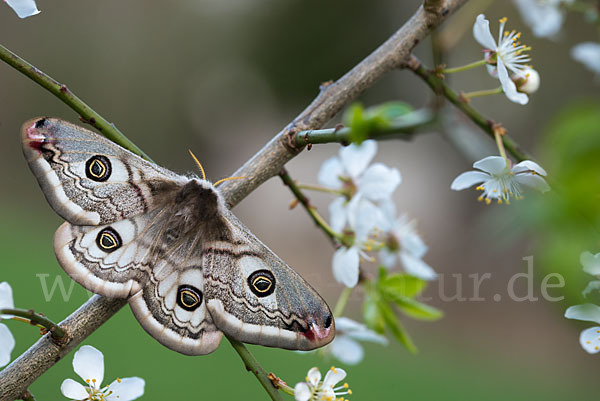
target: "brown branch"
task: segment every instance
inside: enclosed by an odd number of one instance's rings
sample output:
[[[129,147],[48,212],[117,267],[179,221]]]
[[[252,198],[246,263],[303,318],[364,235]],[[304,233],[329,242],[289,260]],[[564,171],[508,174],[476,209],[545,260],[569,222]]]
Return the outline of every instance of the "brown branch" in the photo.
[[[370,55],[337,81],[323,89],[317,97],[308,107],[237,171],[234,175],[250,177],[244,180],[227,181],[219,188],[229,205],[233,207],[266,180],[278,174],[282,167],[304,148],[294,146],[292,134],[299,131],[320,128],[345,106],[372,85],[386,73],[400,66],[410,54],[413,48],[450,14],[468,0],[446,0],[429,3],[437,3],[437,7],[430,7],[428,12],[421,6],[416,12],[400,29]],[[46,334],[28,350],[0,372],[0,401],[13,400],[21,396],[27,387],[65,355],[74,348],[125,305],[125,300],[107,299],[96,295],[83,305],[60,324],[70,337],[70,341],[64,346],[57,346]]]

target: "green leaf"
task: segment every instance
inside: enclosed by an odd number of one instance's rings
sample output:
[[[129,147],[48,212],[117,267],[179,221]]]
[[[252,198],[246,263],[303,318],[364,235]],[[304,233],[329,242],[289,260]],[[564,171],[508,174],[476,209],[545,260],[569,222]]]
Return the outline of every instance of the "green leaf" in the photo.
[[[440,319],[443,315],[442,311],[434,307],[420,302],[412,298],[402,297],[398,297],[392,301],[396,303],[403,313],[413,318],[421,320],[436,320]]]
[[[408,334],[400,322],[397,316],[391,306],[387,304],[384,300],[380,300],[377,305],[379,312],[384,320],[387,327],[395,338],[398,341],[406,347],[410,352],[415,353],[418,351],[417,348]]]
[[[398,101],[392,101],[368,108],[365,112],[366,118],[371,124],[370,125],[374,128],[384,128],[389,127],[394,120],[413,111],[412,107],[406,103]]]
[[[385,321],[378,307],[378,304],[380,297],[371,283],[365,283],[364,289],[366,293],[363,305],[363,318],[366,326],[380,334],[385,334]]]
[[[345,113],[343,119],[344,124],[351,129],[351,132],[349,138],[352,143],[360,144],[368,138],[368,133],[370,128],[370,124],[365,115],[363,106],[357,103],[352,105]]]
[[[403,273],[398,273],[387,276],[380,276],[378,284],[382,293],[388,293],[411,298],[417,296],[423,291],[426,285],[426,281],[416,277]]]

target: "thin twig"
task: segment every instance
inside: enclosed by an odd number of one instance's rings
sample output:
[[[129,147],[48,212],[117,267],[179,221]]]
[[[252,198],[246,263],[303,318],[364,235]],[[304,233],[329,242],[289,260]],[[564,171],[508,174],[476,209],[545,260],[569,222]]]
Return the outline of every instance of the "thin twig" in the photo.
[[[285,168],[280,171],[279,175],[285,185],[289,187],[290,190],[294,195],[298,201],[304,208],[318,227],[333,241],[341,240],[340,234],[335,232],[325,221],[321,215],[317,212],[315,207],[311,205],[309,198],[303,193],[296,183],[291,177]]]
[[[434,71],[427,69],[415,56],[411,56],[404,66],[409,69],[426,82],[435,93],[442,95],[466,115],[477,125],[487,133],[493,140],[495,137],[495,133],[501,129],[501,125],[488,118],[474,108],[458,94],[448,87],[442,79],[436,75]],[[507,135],[503,135],[502,137],[505,148],[519,161],[528,160],[533,160],[532,156],[522,150],[516,142]]]
[[[50,334],[54,339],[59,340],[63,339],[66,334],[64,330],[59,326],[51,320],[44,316],[40,314],[36,313],[32,310],[28,310],[15,308],[12,309],[8,308],[0,309],[0,314],[4,314],[17,316],[28,319],[31,325],[41,326],[45,328]]]
[[[277,389],[273,384],[268,374],[244,345],[240,342],[227,335],[225,335],[244,363],[247,370],[252,372],[273,401],[284,401]]]
[[[149,156],[142,151],[111,123],[101,116],[72,92],[68,88],[66,85],[60,83],[0,44],[0,60],[2,60],[40,85],[49,91],[78,113],[86,123],[91,125],[109,139],[125,148],[149,161],[152,161]]]
[[[398,118],[389,126],[376,129],[371,131],[366,134],[366,139],[404,139],[406,140],[411,139],[413,134],[415,134],[417,129],[430,125],[435,121],[433,113],[427,109],[421,109],[413,112],[403,117]],[[310,144],[337,143],[348,144],[351,138],[352,129],[347,127],[342,128],[335,128],[315,130],[309,130],[298,132],[295,136],[296,145],[303,146]]]

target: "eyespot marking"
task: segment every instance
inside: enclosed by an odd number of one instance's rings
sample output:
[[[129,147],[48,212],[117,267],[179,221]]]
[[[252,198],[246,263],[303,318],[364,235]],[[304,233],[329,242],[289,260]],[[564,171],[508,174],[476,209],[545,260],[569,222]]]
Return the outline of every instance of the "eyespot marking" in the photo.
[[[112,167],[110,162],[108,158],[102,155],[95,155],[89,159],[86,163],[85,171],[88,178],[94,181],[103,182],[107,180],[110,176],[112,171]]]
[[[272,273],[268,270],[263,269],[253,272],[248,278],[248,284],[250,289],[256,296],[261,297],[265,297],[273,293],[275,289],[276,280]]]
[[[122,242],[121,238],[117,232],[113,229],[111,227],[107,227],[99,232],[96,238],[96,243],[99,248],[104,251],[108,253],[112,252],[118,249],[122,246]]]
[[[197,309],[202,303],[203,295],[201,291],[194,287],[189,285],[183,285],[179,286],[177,296],[177,305],[183,309],[189,311],[193,311]]]

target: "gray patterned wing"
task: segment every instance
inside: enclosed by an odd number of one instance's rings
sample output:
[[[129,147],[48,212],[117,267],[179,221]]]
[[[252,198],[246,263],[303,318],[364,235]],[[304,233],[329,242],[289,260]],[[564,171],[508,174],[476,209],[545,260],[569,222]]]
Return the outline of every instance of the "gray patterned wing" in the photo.
[[[203,243],[203,263],[205,296],[208,309],[217,328],[236,339],[243,342],[281,348],[300,350],[308,350],[323,346],[334,338],[335,330],[332,314],[325,302],[311,286],[253,235],[234,215],[227,211],[224,215],[230,231],[230,238],[226,241],[212,241]]]
[[[56,231],[54,243],[55,252],[62,267],[72,278],[90,291],[112,298],[127,298],[134,314],[145,330],[162,344],[173,350],[190,355],[206,354],[212,352],[219,344],[222,334],[214,325],[207,311],[203,294],[204,281],[201,269],[201,251],[200,236],[182,230],[181,217],[171,203],[165,207],[103,226],[78,226],[65,223]]]
[[[164,198],[186,182],[186,178],[148,162],[91,131],[58,119],[43,118],[31,120],[23,125],[22,132],[23,152],[49,203],[60,216],[71,223],[81,225],[104,225],[146,212],[164,203]]]

